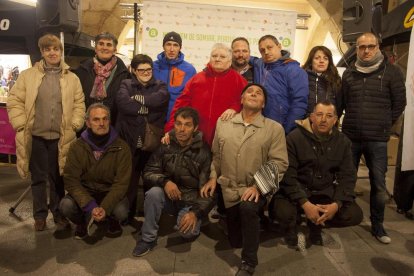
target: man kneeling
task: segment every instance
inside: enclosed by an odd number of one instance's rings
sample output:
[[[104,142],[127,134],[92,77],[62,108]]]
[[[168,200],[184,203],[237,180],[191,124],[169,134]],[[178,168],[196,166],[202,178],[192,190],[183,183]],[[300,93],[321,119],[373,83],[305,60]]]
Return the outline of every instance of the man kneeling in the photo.
[[[128,201],[125,196],[129,185],[131,170],[131,156],[129,147],[118,135],[110,125],[110,113],[109,108],[100,103],[90,105],[86,113],[86,130],[82,132],[81,137],[71,145],[64,171],[64,184],[68,194],[60,201],[61,212],[76,225],[75,239],[84,239],[88,234],[88,227],[95,222],[100,222],[108,219],[109,224],[108,232],[114,235],[121,234],[122,230],[119,222],[127,219],[129,207]]]
[[[354,201],[354,189],[356,181],[356,172],[351,153],[351,141],[334,127],[338,119],[335,107],[331,102],[326,101],[317,104],[309,118],[302,121],[297,121],[298,127],[287,136],[287,143],[289,162],[289,167],[281,184],[281,190],[273,197],[269,210],[275,219],[279,222],[286,234],[285,239],[288,246],[296,248],[298,242],[297,233],[297,217],[301,212],[305,213],[310,233],[309,238],[313,245],[323,245],[321,228],[326,224],[333,227],[341,227],[357,225],[362,221],[363,216],[361,208]]]
[[[202,218],[207,216],[214,205],[214,200],[210,198],[201,198],[199,194],[200,190],[207,181],[210,173],[211,155],[210,150],[207,145],[202,142],[202,133],[197,131],[199,120],[197,111],[189,107],[183,107],[176,112],[174,118],[174,129],[169,133],[170,139],[170,145],[162,145],[153,153],[144,170],[144,184],[148,189],[145,195],[144,208],[145,220],[141,230],[142,236],[133,251],[133,255],[137,257],[145,255],[157,245],[157,238],[160,216],[163,211],[173,215],[177,215],[177,221],[176,228],[184,239],[193,240],[199,235]]]

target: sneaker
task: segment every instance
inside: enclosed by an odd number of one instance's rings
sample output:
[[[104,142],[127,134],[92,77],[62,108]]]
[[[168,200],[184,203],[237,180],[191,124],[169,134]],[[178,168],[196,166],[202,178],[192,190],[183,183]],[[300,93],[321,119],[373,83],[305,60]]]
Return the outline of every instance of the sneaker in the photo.
[[[85,224],[79,224],[81,225],[76,225],[75,233],[74,238],[78,240],[80,240],[84,239],[88,236],[87,229],[87,225]]]
[[[155,240],[151,242],[146,242],[142,240],[138,242],[137,242],[136,246],[131,254],[136,257],[141,257],[147,254],[155,247],[157,243],[156,240]]]
[[[247,263],[243,261],[240,267],[239,268],[238,273],[237,271],[236,276],[248,276],[253,275],[255,271],[255,267],[250,265]]]
[[[372,229],[372,233],[378,241],[384,244],[388,244],[391,243],[391,239],[388,235],[383,227],[382,223],[381,225],[373,226]]]
[[[122,229],[120,224],[118,220],[111,218],[109,218],[108,221],[108,233],[112,235],[118,235],[122,233]]]
[[[71,229],[70,222],[64,217],[59,217],[55,219],[54,220],[56,227],[56,231],[63,231],[69,229]]]
[[[46,227],[46,220],[44,219],[35,219],[35,221],[34,225],[35,231],[44,231]]]
[[[379,241],[384,244],[388,244],[391,243],[391,239],[390,237],[386,235],[380,236],[376,235],[375,238]]]

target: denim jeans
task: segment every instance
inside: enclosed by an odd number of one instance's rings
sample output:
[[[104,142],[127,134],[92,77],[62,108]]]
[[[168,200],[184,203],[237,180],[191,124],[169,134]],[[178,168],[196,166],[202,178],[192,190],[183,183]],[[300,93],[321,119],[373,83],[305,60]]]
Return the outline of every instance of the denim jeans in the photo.
[[[372,227],[372,231],[375,233],[380,227],[382,230],[382,226],[384,219],[384,213],[387,194],[386,195],[385,175],[387,171],[387,142],[358,142],[352,141],[352,153],[355,166],[358,168],[361,155],[365,156],[366,165],[369,170],[369,176],[371,189],[370,194],[370,216]]]
[[[63,215],[75,224],[80,225],[88,222],[86,220],[86,215],[79,206],[76,202],[71,195],[67,194],[60,202],[60,209]],[[111,213],[106,215],[114,218],[120,222],[126,220],[128,216],[129,204],[126,197],[117,203]],[[98,204],[103,200],[103,196],[94,197]]]
[[[59,211],[59,203],[64,194],[63,179],[59,172],[58,153],[58,147],[59,139],[47,140],[37,136],[32,136],[32,150],[29,163],[29,167],[31,174],[31,185],[33,201],[33,217],[36,219],[46,219],[48,212],[48,208],[52,212],[54,219],[58,219],[61,215]],[[49,206],[47,200],[47,183],[49,183]]]
[[[181,201],[172,201],[165,197],[164,189],[160,187],[153,187],[145,193],[144,208],[144,213],[145,219],[143,225],[141,229],[142,235],[142,240],[146,242],[152,242],[157,239],[159,227],[159,222],[162,212],[167,213],[171,215],[177,215],[177,219],[175,229],[177,229],[183,216],[191,210],[191,206],[187,206]],[[196,237],[200,234],[201,220],[202,219],[198,219],[194,231],[190,231],[186,233],[179,232],[182,237],[186,239],[190,239]]]

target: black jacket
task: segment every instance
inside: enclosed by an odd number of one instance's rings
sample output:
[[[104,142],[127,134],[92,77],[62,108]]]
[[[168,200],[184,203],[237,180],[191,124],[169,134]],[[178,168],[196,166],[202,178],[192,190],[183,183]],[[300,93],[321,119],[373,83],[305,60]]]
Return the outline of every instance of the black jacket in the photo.
[[[357,71],[354,64],[344,72],[342,80],[343,96],[343,100],[345,111],[345,115],[343,120],[342,131],[353,141],[372,141],[385,142],[389,140],[390,132],[391,127],[403,112],[406,104],[406,93],[404,77],[400,69],[396,66],[389,63],[385,58],[384,61],[376,71],[366,74]]]
[[[152,78],[146,86],[143,86],[134,76],[130,79],[123,80],[116,97],[116,104],[118,112],[116,128],[121,137],[129,144],[133,152],[135,151],[138,139],[138,136],[145,137],[145,126],[146,128],[145,116],[148,121],[161,129],[163,129],[168,108],[169,98],[170,97],[165,83]],[[131,96],[138,95],[144,95],[144,105],[131,98]],[[144,106],[148,108],[148,115],[141,115],[137,112]]]
[[[182,194],[182,200],[177,203],[182,206],[191,206],[191,211],[195,212],[196,216],[200,218],[207,215],[215,203],[213,198],[201,198],[199,192],[203,185],[208,181],[210,173],[211,157],[211,152],[208,146],[202,140],[202,136],[201,132],[197,132],[193,139],[192,144],[185,147],[181,147],[176,140],[174,131],[170,131],[170,145],[166,145],[162,144],[151,156],[145,167],[143,175],[144,184],[148,189],[155,186],[162,187],[169,181],[175,182]]]
[[[116,95],[119,89],[122,80],[130,78],[130,74],[125,65],[121,59],[117,58],[117,67],[113,77],[108,87],[107,92],[107,97],[101,102],[110,108],[111,112],[111,124],[115,126],[117,111],[115,103]],[[94,83],[96,75],[93,68],[94,66],[93,58],[89,58],[80,64],[80,65],[74,72],[80,80],[85,97],[85,104],[87,109],[93,103],[98,102],[94,99],[90,98],[90,94],[92,90]]]
[[[289,167],[281,183],[281,189],[280,193],[285,195],[291,200],[301,204],[305,203],[308,197],[315,195],[324,195],[328,196],[334,201],[354,201],[354,189],[356,181],[356,169],[353,163],[351,149],[351,142],[345,135],[341,133],[334,127],[331,136],[325,141],[321,141],[312,133],[309,119],[301,121],[296,129],[291,132],[286,138],[289,161]]]
[[[336,106],[336,109],[339,113],[341,109],[341,101],[342,99],[340,94],[341,92],[341,88],[334,85],[328,81],[324,75],[318,76],[317,73],[312,71],[308,69],[306,71],[308,75],[309,86],[308,107],[307,113],[309,114],[312,113],[314,108],[317,103],[328,100]]]

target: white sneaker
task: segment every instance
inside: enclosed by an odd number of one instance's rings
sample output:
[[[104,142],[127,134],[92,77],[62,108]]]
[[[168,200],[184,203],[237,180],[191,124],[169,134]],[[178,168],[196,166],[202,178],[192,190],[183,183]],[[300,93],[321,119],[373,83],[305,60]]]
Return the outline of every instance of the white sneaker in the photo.
[[[384,244],[388,244],[391,243],[391,239],[390,237],[386,235],[380,236],[376,235],[375,238],[379,241]]]

